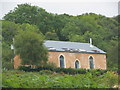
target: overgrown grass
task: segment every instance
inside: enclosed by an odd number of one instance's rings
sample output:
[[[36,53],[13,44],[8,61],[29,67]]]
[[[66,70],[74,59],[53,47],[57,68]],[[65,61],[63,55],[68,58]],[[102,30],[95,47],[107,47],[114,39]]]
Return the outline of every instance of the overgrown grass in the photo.
[[[28,72],[16,70],[6,71],[4,70],[2,74],[2,79],[3,87],[10,88],[112,88],[114,85],[118,85],[118,75],[114,73],[109,71],[101,75],[98,75],[94,73],[94,75],[92,72],[88,72],[84,74],[80,74],[72,75],[65,74],[61,72],[62,73],[57,73],[47,70],[43,70],[39,72]]]

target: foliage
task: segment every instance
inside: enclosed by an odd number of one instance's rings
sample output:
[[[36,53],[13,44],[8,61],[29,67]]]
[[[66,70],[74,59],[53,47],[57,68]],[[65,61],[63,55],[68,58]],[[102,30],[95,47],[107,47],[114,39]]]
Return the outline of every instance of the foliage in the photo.
[[[52,23],[51,20],[53,19],[52,14],[47,13],[45,10],[36,6],[32,6],[29,4],[20,4],[22,5],[17,5],[19,6],[15,8],[13,12],[12,10],[3,18],[6,20],[11,21],[17,23],[22,23],[20,24],[25,23],[34,24],[38,26],[41,31],[41,32],[46,33],[46,31],[50,31],[48,30],[53,29],[48,25]]]
[[[118,54],[119,48],[118,47],[118,43],[120,43],[113,40],[111,40],[111,45],[112,43],[111,49],[109,49],[109,51],[108,56],[109,54],[108,60],[110,60],[113,62],[107,62],[109,63],[108,66],[109,67],[113,68],[114,67],[118,67],[118,61],[120,56]],[[114,65],[112,64],[115,63]],[[114,61],[112,61],[112,60],[113,60]]]
[[[6,21],[2,21],[2,40],[5,42],[7,42],[7,44],[11,45],[12,43],[13,38],[16,34],[19,29],[20,31],[19,25],[14,23],[15,22]]]
[[[107,52],[107,64],[108,68],[118,68],[118,53],[117,55],[118,49],[117,51],[118,47],[117,44],[119,43],[118,40],[118,27],[120,27],[119,16],[119,15],[115,17],[112,18],[99,15],[92,13],[86,13],[82,15],[74,16],[73,16],[66,14],[62,14],[60,15],[49,13],[43,9],[39,7],[30,5],[31,4],[21,4],[4,16],[4,19],[7,20],[7,21],[3,22],[3,38],[7,43],[10,42],[18,30],[19,31],[20,29],[25,30],[32,29],[32,26],[35,30],[36,28],[38,33],[39,30],[39,34],[41,34],[40,32],[46,36],[44,37],[48,40],[60,40],[64,41],[81,42],[89,43],[89,39],[92,38],[93,44],[94,45],[103,50],[106,52]],[[19,27],[20,24],[22,24],[23,25]],[[7,22],[9,21],[13,21],[11,22]]]
[[[47,32],[45,35],[47,40],[59,40],[57,34],[53,32],[54,33],[50,32]]]
[[[3,39],[1,40],[2,42],[2,67],[6,69],[13,69],[13,61],[14,55],[13,50],[10,49],[11,45],[12,43],[13,45],[13,39],[18,33],[19,32],[22,30],[24,31],[29,30],[35,32],[39,34],[41,34],[38,28],[36,27],[38,26],[27,24],[16,24],[12,22],[8,21],[4,21],[3,19],[2,24],[2,38],[0,35],[0,39]]]
[[[42,70],[43,72],[43,70],[52,71],[58,73],[62,73],[70,75],[81,74],[92,73],[90,74],[98,76],[102,75],[108,71],[112,72],[116,72],[114,73],[119,74],[119,70],[117,69],[109,69],[105,70],[99,69],[92,69],[94,70],[90,69],[86,69],[80,68],[82,69],[67,68],[60,68],[55,66],[51,66],[52,64],[51,65],[47,65],[42,67],[31,68],[30,66],[28,67],[24,66],[20,66],[19,69],[20,70],[28,72],[36,72],[37,71],[38,72]]]
[[[43,44],[44,40],[44,39],[42,34],[37,34],[36,32],[28,30],[24,31],[19,31],[19,32],[15,37],[15,50],[17,55],[20,55],[20,57],[22,60],[22,64],[33,65],[39,65],[40,62],[41,64],[41,65],[47,62],[47,50],[44,46]]]
[[[82,35],[72,34],[70,36],[70,41],[75,42],[83,42],[84,44],[85,41],[83,36]]]
[[[48,67],[53,68],[57,68],[56,64],[53,62],[48,62],[42,67]]]
[[[53,72],[49,70],[42,70],[39,72],[42,76],[43,74],[48,75],[53,74]]]
[[[10,70],[8,69],[13,69],[13,62],[14,54],[12,50],[11,50],[9,45],[4,42],[2,42],[2,68],[6,69]]]
[[[13,43],[13,39],[16,34],[21,30],[26,31],[27,30],[34,31],[40,34],[41,34],[41,33],[37,26],[35,25],[26,24],[26,23],[21,24],[17,24],[13,22],[2,20],[2,41],[6,42],[9,46],[10,45]]]
[[[2,81],[3,87],[8,88],[113,88],[114,85],[118,85],[118,75],[113,73],[114,72],[107,72],[99,76],[96,76],[96,75],[89,72],[85,74],[70,75],[62,74],[58,74],[47,71],[33,72],[16,71],[7,71],[3,70],[2,77]]]

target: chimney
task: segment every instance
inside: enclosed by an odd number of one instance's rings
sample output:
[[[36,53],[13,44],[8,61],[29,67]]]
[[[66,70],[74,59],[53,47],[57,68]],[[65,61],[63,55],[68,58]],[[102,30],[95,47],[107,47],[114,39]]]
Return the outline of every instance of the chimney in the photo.
[[[90,47],[94,47],[92,45],[92,39],[90,37]]]

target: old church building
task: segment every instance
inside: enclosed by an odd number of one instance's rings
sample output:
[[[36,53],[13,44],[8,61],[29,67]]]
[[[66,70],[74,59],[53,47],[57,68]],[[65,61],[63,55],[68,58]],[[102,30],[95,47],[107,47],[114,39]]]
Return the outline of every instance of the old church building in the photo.
[[[69,68],[78,68],[95,69],[106,69],[106,52],[105,52],[98,48],[93,45],[91,44],[93,43],[85,43],[71,42],[59,41],[55,41],[47,40],[49,41],[45,41],[44,45],[48,48],[49,52],[49,56],[48,61],[51,62],[55,63],[58,66],[56,67]],[[14,59],[14,68],[18,68],[19,64],[20,66],[20,61],[21,61],[17,55]]]

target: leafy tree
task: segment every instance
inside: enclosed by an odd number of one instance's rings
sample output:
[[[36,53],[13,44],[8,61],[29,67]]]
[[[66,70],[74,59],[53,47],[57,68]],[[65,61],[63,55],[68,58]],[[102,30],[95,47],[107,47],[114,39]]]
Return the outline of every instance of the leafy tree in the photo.
[[[2,42],[2,35],[0,33],[0,42]]]
[[[38,32],[36,33],[41,33],[37,26],[35,25],[25,24],[27,23],[21,24],[17,24],[13,22],[7,21],[2,21],[2,40],[9,44],[9,45],[12,44],[13,38],[17,33],[19,30],[23,30],[24,31],[28,30]]]
[[[11,47],[7,44],[8,43],[2,42],[2,68],[7,69],[13,69],[13,60],[14,56],[13,51],[9,48]]]
[[[84,39],[84,37],[80,35],[74,34],[70,36],[70,41],[75,42],[83,42],[81,43],[86,42]]]
[[[17,23],[22,23],[20,24],[26,23],[33,24],[38,26],[39,30],[41,30],[41,32],[45,34],[48,30],[49,31],[53,29],[50,24],[51,24],[54,19],[53,18],[53,14],[50,14],[46,12],[43,8],[40,8],[36,6],[32,6],[29,4],[21,4],[19,5],[15,8],[15,9],[11,11],[3,17],[5,18],[3,19],[7,20]]]
[[[80,32],[80,28],[79,27],[74,24],[76,23],[70,23],[70,22],[66,24],[64,28],[63,27],[61,34],[62,32],[62,35],[67,39],[65,40],[69,40],[70,35],[79,33]]]
[[[119,24],[120,22],[120,15],[118,15],[112,18],[115,19]]]
[[[98,26],[97,25],[97,21],[96,23],[95,18],[88,14],[89,15],[86,15],[78,16],[78,20],[80,21],[76,22],[79,24],[77,25],[81,27],[81,33],[83,34],[88,31],[91,32],[95,32],[96,31]]]
[[[32,24],[33,23],[37,23],[38,19],[38,14],[39,16],[42,15],[38,12],[44,12],[45,10],[36,6],[32,6],[29,4],[19,4],[21,5],[17,5],[17,7],[13,10],[12,10],[6,15],[5,15],[4,19],[7,20],[17,23],[27,23]]]
[[[120,42],[111,40],[112,41],[110,41],[112,45],[111,46],[108,50],[109,54],[108,52],[108,56],[109,56],[107,60],[109,61],[107,61],[108,63],[108,67],[111,68],[118,68],[118,62],[119,58],[118,54],[119,48],[118,47],[118,43],[120,43]],[[113,65],[113,63],[114,63],[114,64]]]
[[[15,51],[17,55],[20,55],[20,57],[22,60],[22,64],[35,65],[42,65],[42,63],[46,63],[47,61],[47,50],[44,46],[43,44],[44,40],[43,36],[44,37],[42,34],[37,34],[36,32],[28,30],[25,31],[21,30],[15,37]]]
[[[2,21],[2,35],[3,39],[2,37],[3,41],[4,41],[8,43],[10,45],[12,42],[12,40],[18,30],[20,29],[18,24],[13,23],[15,22],[6,21]]]
[[[24,31],[28,30],[33,31],[39,32],[39,30],[37,26],[36,25],[32,25],[27,23],[24,23],[19,25],[20,29],[22,29]]]
[[[68,22],[70,22],[72,18],[73,17],[67,14],[56,15],[58,14],[54,15],[54,17],[53,21],[52,26],[54,29],[56,33],[59,38],[59,40],[64,40],[62,41],[66,40],[66,38],[62,32],[62,30]]]
[[[47,40],[59,40],[57,34],[53,32],[47,32],[45,35]]]
[[[2,59],[2,36],[0,32],[0,60],[3,60]],[[0,61],[1,68],[2,67],[1,63],[2,65],[2,61]],[[0,78],[1,78],[1,77],[0,76]]]

